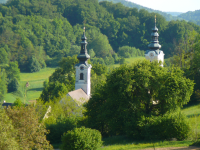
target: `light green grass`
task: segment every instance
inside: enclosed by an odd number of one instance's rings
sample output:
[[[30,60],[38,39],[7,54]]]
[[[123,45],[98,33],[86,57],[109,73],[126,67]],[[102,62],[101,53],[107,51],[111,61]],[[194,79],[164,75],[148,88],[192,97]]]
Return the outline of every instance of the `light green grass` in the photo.
[[[192,144],[192,141],[167,141],[151,142],[144,142],[140,141],[136,142],[133,141],[132,143],[122,144],[106,145],[105,145],[98,149],[99,150],[138,150],[148,148],[153,148],[157,149],[155,148],[168,147],[184,147],[188,146]]]
[[[15,93],[8,93],[5,98],[6,101],[9,102],[14,102],[16,98],[20,97],[19,98],[24,102],[24,100],[27,104],[29,100],[33,100],[38,99],[43,89],[43,82],[47,79],[48,79],[51,74],[55,71],[55,68],[44,68],[46,69],[41,69],[41,71],[33,73],[20,73],[20,75],[21,83],[20,81],[21,91],[22,92],[21,94]],[[28,81],[29,83],[30,87],[25,88],[25,86]],[[26,95],[25,93],[26,90]]]
[[[131,64],[141,60],[144,60],[146,58],[141,56],[140,57],[136,57],[126,58],[125,61],[127,64]]]
[[[146,58],[144,57],[141,56],[137,57],[125,58],[125,62],[126,64],[130,64],[131,66],[131,64],[141,60],[144,60]],[[115,68],[120,66],[120,64],[116,64],[112,65],[109,65],[110,68]]]

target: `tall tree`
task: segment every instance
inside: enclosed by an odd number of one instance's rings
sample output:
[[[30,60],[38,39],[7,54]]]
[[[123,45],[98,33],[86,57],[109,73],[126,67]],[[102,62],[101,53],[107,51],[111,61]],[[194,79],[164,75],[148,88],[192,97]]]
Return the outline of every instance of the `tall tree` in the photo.
[[[132,65],[133,66],[122,65],[118,68],[114,69],[108,76],[105,84],[99,85],[92,97],[86,106],[87,110],[86,114],[90,123],[90,127],[95,128],[99,130],[104,134],[115,135],[128,133],[125,127],[131,125],[131,132],[140,134],[137,130],[138,122],[142,116],[146,117],[157,116],[162,116],[168,112],[173,112],[177,109],[188,103],[192,94],[193,90],[194,83],[189,79],[183,76],[183,72],[178,68],[171,68],[169,69],[161,67],[157,62],[142,61]]]

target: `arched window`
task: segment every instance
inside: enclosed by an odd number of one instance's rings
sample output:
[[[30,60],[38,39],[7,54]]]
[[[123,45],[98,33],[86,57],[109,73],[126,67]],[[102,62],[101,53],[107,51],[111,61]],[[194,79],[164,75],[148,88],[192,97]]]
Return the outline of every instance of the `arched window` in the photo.
[[[80,73],[80,80],[84,80],[84,74],[82,73]]]

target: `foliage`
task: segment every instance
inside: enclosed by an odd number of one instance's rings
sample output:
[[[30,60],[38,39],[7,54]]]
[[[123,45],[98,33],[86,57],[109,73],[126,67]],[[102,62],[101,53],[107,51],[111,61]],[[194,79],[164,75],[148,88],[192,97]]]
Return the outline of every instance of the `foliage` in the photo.
[[[173,138],[175,138],[178,140],[182,140],[186,139],[189,135],[190,131],[190,126],[188,121],[186,120],[186,116],[180,112],[175,112],[177,113],[168,113],[162,116],[156,116],[146,117],[142,116],[140,121],[138,121],[138,125],[141,131],[141,135],[142,139],[151,140],[169,140]],[[130,132],[126,134],[135,134]]]
[[[47,101],[52,100],[52,99],[60,97],[62,94],[66,94],[67,92],[72,90],[74,89],[75,81],[75,70],[74,65],[78,63],[78,60],[76,55],[75,55],[72,57],[68,56],[68,57],[65,58],[65,56],[59,63],[59,65],[60,67],[56,69],[54,73],[49,77],[49,81],[47,85],[44,88],[40,97],[40,99],[41,99],[46,102]]]
[[[23,103],[20,98],[16,98],[16,99],[13,104],[12,106],[19,107],[24,107],[26,105],[24,104]]]
[[[40,71],[41,67],[41,66],[37,59],[35,58],[37,57],[32,56],[29,63],[30,63],[29,68],[29,72],[32,72],[30,73],[35,72],[36,72]]]
[[[17,133],[12,124],[12,121],[10,120],[9,119],[4,110],[5,109],[0,109],[0,138],[1,136],[0,141],[0,149],[3,150],[18,150],[19,148],[18,141],[17,143],[16,136],[17,138]]]
[[[193,90],[194,83],[189,79],[185,78],[182,71],[178,68],[166,68],[160,67],[157,62],[142,61],[134,64],[132,66],[122,65],[118,68],[115,69],[109,74],[105,83],[98,86],[95,90],[92,97],[86,106],[87,110],[85,114],[88,117],[89,127],[97,129],[104,135],[115,135],[124,134],[128,132],[134,133],[133,137],[138,138],[141,133],[138,129],[137,123],[143,115],[144,117],[157,116],[162,116],[168,112],[173,112],[177,109],[188,103]],[[128,130],[124,127],[129,124],[131,126]]]
[[[86,28],[86,34],[88,38],[88,47],[92,60],[95,56],[98,58],[111,58],[110,54],[112,55],[118,51],[119,47],[127,46],[142,49],[147,49],[151,29],[154,25],[154,16],[157,15],[157,25],[162,36],[160,39],[164,51],[167,57],[172,56],[174,49],[174,40],[180,41],[183,37],[185,39],[188,33],[193,30],[198,31],[200,27],[193,23],[179,20],[167,22],[164,17],[156,13],[152,13],[140,8],[132,8],[126,7],[121,4],[114,4],[115,2],[122,2],[118,0],[113,1],[114,3],[108,2],[104,2],[98,3],[98,0],[57,0],[44,1],[36,0],[32,1],[26,0],[9,0],[6,4],[0,5],[0,27],[1,31],[0,42],[1,49],[0,52],[2,57],[1,62],[6,63],[17,61],[21,71],[32,71],[30,70],[35,67],[36,71],[39,70],[39,63],[44,68],[46,64],[49,66],[57,66],[62,57],[72,56],[80,51],[80,41],[84,20]],[[122,3],[131,6],[132,3],[123,1]],[[34,63],[29,63],[35,56]],[[106,62],[106,64],[110,64],[112,62]],[[171,17],[167,16],[168,20]],[[162,13],[162,15],[167,15]]]
[[[199,16],[200,14],[200,10],[196,10],[194,11],[189,11],[185,13],[179,15],[179,17],[180,17],[186,20],[191,21],[196,21],[200,20]]]
[[[43,101],[39,101],[38,99],[36,107],[38,108],[38,112],[40,112],[40,120],[43,121],[46,127],[46,129],[50,131],[47,135],[47,140],[49,140],[51,144],[52,143],[61,143],[61,137],[63,134],[63,133],[73,129],[74,128],[78,126],[79,122],[81,122],[84,117],[83,117],[82,113],[84,110],[81,105],[78,107],[76,102],[71,99],[70,97],[66,97],[65,95],[61,96],[63,97],[62,100],[58,98],[59,99],[53,99],[52,101],[44,103]],[[47,115],[46,112],[49,107],[51,108],[49,113]],[[46,113],[46,117],[45,119],[44,117]]]
[[[6,93],[7,93],[7,87],[6,74],[4,68],[3,71],[0,67],[0,101],[3,101],[4,98]]]
[[[16,62],[10,62],[6,68],[5,68],[7,76],[8,87],[6,88],[8,88],[8,92],[13,92],[19,90],[20,73],[20,71],[18,67],[18,63]]]
[[[17,140],[21,149],[52,149],[52,147],[46,139],[46,135],[47,131],[41,123],[39,123],[38,117],[35,111],[35,108],[31,106],[26,106],[28,107],[15,107],[6,109],[6,113],[12,122],[14,128],[17,132]]]
[[[61,148],[62,150],[66,149],[73,150],[84,150],[86,149],[91,150],[95,150],[101,146],[102,144],[101,137],[101,133],[98,131],[93,129],[82,127],[80,128],[75,128],[74,130],[70,131],[69,131],[63,135],[62,140],[62,144]]]
[[[173,20],[177,20],[182,18],[176,17],[173,15],[170,14],[175,12],[164,12],[157,10],[152,9],[150,8],[144,7],[135,3],[130,1],[116,0],[98,0],[99,2],[106,1],[107,1],[111,2],[116,3],[115,6],[116,7],[117,5],[117,9],[114,11],[119,11],[120,6],[122,6],[122,4],[127,7],[132,8],[139,9],[137,10],[144,9],[151,13],[154,12],[159,14],[163,16],[164,16],[167,21]],[[123,9],[122,13],[124,11]],[[121,14],[120,11],[119,14]],[[178,15],[178,12],[177,13]]]
[[[124,58],[127,58],[140,56],[144,56],[144,51],[139,51],[141,50],[134,48],[136,47],[122,46],[124,47],[120,47],[118,51],[118,55]]]

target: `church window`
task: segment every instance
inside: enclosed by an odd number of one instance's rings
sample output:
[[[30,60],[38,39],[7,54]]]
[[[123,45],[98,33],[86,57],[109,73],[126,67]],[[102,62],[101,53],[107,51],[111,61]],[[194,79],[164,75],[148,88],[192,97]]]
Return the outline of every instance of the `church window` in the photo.
[[[80,73],[80,80],[84,80],[84,74],[82,73]]]

